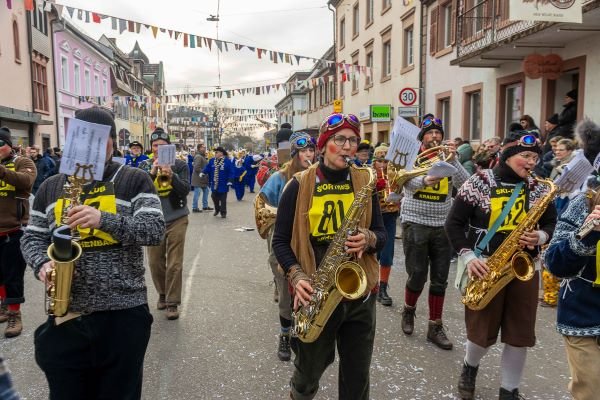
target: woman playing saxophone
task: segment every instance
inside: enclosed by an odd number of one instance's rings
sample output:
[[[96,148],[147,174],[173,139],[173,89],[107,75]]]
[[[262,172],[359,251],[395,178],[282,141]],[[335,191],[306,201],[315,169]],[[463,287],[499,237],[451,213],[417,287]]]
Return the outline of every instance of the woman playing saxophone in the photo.
[[[369,294],[377,287],[379,265],[374,254],[383,247],[386,237],[377,198],[371,189],[373,171],[367,168],[348,167],[348,161],[356,152],[360,139],[358,118],[354,115],[332,114],[323,122],[316,148],[322,160],[289,181],[280,198],[273,238],[273,250],[293,289],[293,308],[298,312],[314,302],[313,293],[318,293],[323,276],[320,272],[331,266],[330,257],[333,252],[339,260],[348,259],[348,254],[353,255],[362,269],[364,287],[353,300],[343,300],[336,305],[318,337],[311,344],[298,340],[292,347],[296,355],[294,372],[291,382],[291,397],[295,399],[313,398],[319,387],[319,380],[327,366],[333,362],[337,342],[340,360],[340,367],[339,398],[369,399],[369,374],[375,329],[375,295]],[[358,231],[346,232],[342,227],[349,221],[357,222]],[[355,199],[365,199],[359,214],[352,214],[352,210],[357,211]],[[349,214],[355,217],[346,219]],[[303,327],[296,325],[295,330]]]
[[[535,259],[539,246],[548,242],[556,222],[556,211],[551,198],[553,194],[547,185],[531,177],[530,173],[537,163],[542,149],[536,138],[525,131],[510,133],[504,141],[499,164],[493,169],[479,171],[465,182],[458,192],[445,226],[451,244],[460,256],[459,264],[465,265],[471,279],[484,280],[498,276],[504,272],[491,269],[485,261],[487,257],[499,258],[495,250],[501,248],[504,241],[510,239],[513,231],[524,230],[520,236],[516,236],[513,253],[522,248]],[[505,344],[502,356],[502,378],[499,399],[518,399],[519,387],[525,362],[527,348],[535,345],[535,326],[539,280],[537,270],[529,280],[511,279],[482,309],[476,310],[465,307],[465,319],[467,334],[466,354],[458,386],[460,396],[464,399],[474,399],[475,382],[480,360],[497,340],[498,332],[502,332],[501,341]],[[495,233],[492,227],[507,205],[511,206]],[[529,214],[534,215],[541,214],[537,223],[532,223]],[[522,227],[531,223],[534,229],[530,231]],[[483,258],[479,258],[473,250],[481,251]],[[503,269],[508,262],[500,263]],[[485,238],[489,229],[493,232]],[[487,245],[481,244],[490,238]]]

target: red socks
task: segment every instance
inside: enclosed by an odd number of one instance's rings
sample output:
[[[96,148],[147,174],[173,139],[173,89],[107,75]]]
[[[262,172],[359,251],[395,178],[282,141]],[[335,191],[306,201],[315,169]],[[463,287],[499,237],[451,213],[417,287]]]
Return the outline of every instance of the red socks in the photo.
[[[4,285],[0,285],[0,300],[4,300],[6,297],[6,289]]]
[[[416,307],[416,304],[421,293],[420,291],[418,292],[414,292],[407,288],[405,288],[405,304],[411,307]]]
[[[443,307],[444,301],[445,296],[434,295],[430,293],[429,296],[429,311],[430,315],[429,320],[434,321],[441,320],[442,316]]]
[[[391,270],[391,266],[380,266],[380,282],[386,283],[388,282]]]
[[[6,298],[6,288],[4,285],[0,285],[0,301],[2,301],[3,302]],[[20,309],[20,304],[8,304],[7,307],[9,311],[19,311]]]
[[[7,305],[9,311],[19,311],[20,309],[20,304],[11,304]]]

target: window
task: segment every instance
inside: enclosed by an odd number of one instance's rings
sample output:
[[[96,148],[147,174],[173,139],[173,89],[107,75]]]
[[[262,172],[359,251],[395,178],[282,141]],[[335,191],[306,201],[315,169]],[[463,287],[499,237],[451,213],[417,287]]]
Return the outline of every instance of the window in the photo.
[[[99,79],[98,75],[94,75],[94,96],[99,96],[100,94],[99,83]]]
[[[365,6],[366,14],[366,26],[368,26],[373,23],[374,9],[374,0],[366,0],[366,8]]]
[[[90,71],[86,69],[85,71],[84,69],[84,78],[85,90],[85,94],[86,96],[90,96],[91,94],[91,80]]]
[[[472,140],[481,140],[481,91],[475,91],[473,92],[467,93],[467,130],[469,134],[469,138]]]
[[[382,0],[382,14],[386,12],[390,7],[391,9],[392,1],[392,0]]]
[[[352,71],[352,93],[354,94],[358,92],[359,81],[358,66],[358,57],[359,55],[357,50],[352,56],[352,62],[353,66]]]
[[[414,34],[413,27],[412,25],[405,29],[404,30],[404,48],[403,63],[403,67],[406,67],[414,65],[414,50],[413,46],[414,40]]]
[[[369,51],[366,55],[366,65],[367,69],[366,73],[365,86],[367,87],[371,87],[373,83],[372,80],[373,55],[372,47],[367,51]]]
[[[48,112],[49,110],[48,98],[47,75],[46,66],[36,60],[34,60],[32,64],[33,74],[33,87],[34,103],[34,107],[36,111],[41,111]]]
[[[80,82],[81,78],[80,71],[80,66],[78,63],[74,63],[73,68],[74,66],[74,93],[79,96],[81,93]]]
[[[456,9],[456,0],[446,0],[441,2],[441,5],[432,9],[430,19],[430,54],[435,55],[435,53],[442,50],[451,48],[455,42],[455,31],[456,17],[455,13]],[[436,56],[442,56],[449,53],[452,50],[448,50]],[[471,21],[468,17],[466,20]]]
[[[440,112],[439,114],[443,122],[444,128],[445,126],[446,131],[450,131],[450,113],[451,99],[448,97],[440,100]]]
[[[102,95],[104,96],[108,96],[108,92],[107,81],[106,79],[103,79],[102,84]]]
[[[340,98],[343,98],[345,93],[345,81],[343,78],[340,82],[339,86]],[[340,74],[343,76],[341,77],[346,76],[346,81],[347,79],[347,78],[344,65],[345,63],[345,61],[341,61],[342,66],[338,67],[340,68]]]
[[[504,130],[508,130],[509,125],[514,122],[519,123],[519,120],[522,114],[522,108],[521,99],[522,87],[521,83],[518,83],[506,86],[505,85],[504,92],[505,99],[504,106]]]
[[[382,76],[383,78],[390,77],[391,75],[391,40],[388,40],[383,43],[382,52]]]
[[[334,83],[332,80],[329,84],[330,102],[334,102],[332,101],[335,100],[336,95],[335,94],[335,88]]]
[[[15,62],[19,63],[21,62],[20,57],[20,44],[18,26],[17,21],[13,21],[13,36],[14,52],[14,56]]]
[[[313,93],[313,91],[309,91],[308,94],[308,110],[311,111],[312,109],[311,104]]]
[[[46,14],[43,8],[42,0],[35,0],[34,10],[32,11],[33,19],[33,26],[39,31],[45,35],[47,35],[47,23]]]
[[[353,10],[353,15],[352,28],[353,38],[359,35],[359,4],[358,2],[354,5]]]
[[[345,47],[345,17],[340,20],[339,36],[338,41],[339,39],[339,48],[341,49]]]
[[[63,56],[61,56],[61,77],[62,81],[61,84],[61,88],[68,91],[69,89],[69,82],[68,65],[68,61],[67,57]]]
[[[447,5],[443,6],[442,10],[443,14],[443,26],[442,35],[443,39],[442,43],[444,48],[451,46],[454,40],[453,34],[452,3],[448,3]]]

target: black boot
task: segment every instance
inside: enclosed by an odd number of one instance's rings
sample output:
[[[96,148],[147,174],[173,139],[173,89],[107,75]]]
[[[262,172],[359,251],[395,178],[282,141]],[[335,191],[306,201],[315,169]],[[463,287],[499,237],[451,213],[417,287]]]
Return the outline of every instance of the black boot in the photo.
[[[463,366],[460,378],[458,384],[458,389],[460,397],[464,400],[470,400],[474,399],[475,386],[477,373],[478,373],[478,366],[474,367],[470,366],[465,362],[463,362]]]
[[[414,323],[416,307],[412,307],[405,304],[402,314],[401,326],[403,331],[406,335],[411,335],[414,330]]]
[[[518,388],[515,389],[511,391],[507,390],[503,388],[500,388],[499,393],[499,400],[517,400],[522,399],[524,398],[520,396]]]
[[[288,361],[292,358],[291,357],[290,334],[280,334],[279,338],[278,353],[278,358],[282,361]]]
[[[379,289],[377,297],[377,301],[381,303],[382,305],[387,306],[391,306],[392,304],[392,299],[387,293],[388,283],[384,282],[380,282],[379,285]]]
[[[441,320],[437,320],[435,321],[429,321],[429,324],[427,336],[427,340],[433,343],[440,348],[446,350],[452,350],[453,346],[452,342],[448,338],[446,334],[445,329]]]

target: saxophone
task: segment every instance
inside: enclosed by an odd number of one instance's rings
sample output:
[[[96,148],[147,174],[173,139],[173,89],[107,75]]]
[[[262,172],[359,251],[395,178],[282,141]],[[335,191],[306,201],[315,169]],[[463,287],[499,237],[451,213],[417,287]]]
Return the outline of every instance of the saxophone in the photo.
[[[548,206],[554,199],[559,190],[558,186],[554,184],[552,180],[535,178],[540,182],[548,186],[550,190],[539,200],[537,204],[528,211],[525,218],[506,238],[494,253],[487,259],[486,263],[489,268],[489,273],[482,279],[470,279],[461,302],[472,310],[480,310],[486,307],[499,291],[515,278],[523,281],[527,281],[533,278],[535,271],[534,262],[531,256],[520,248],[519,239],[523,233],[535,229],[536,225]]]
[[[341,226],[336,233],[328,249],[317,270],[311,278],[313,291],[310,301],[305,307],[301,305],[297,311],[292,313],[292,318],[294,322],[294,333],[302,342],[309,343],[313,342],[318,338],[331,315],[343,297],[352,300],[362,297],[367,289],[367,277],[362,267],[356,262],[350,260],[353,256],[347,253],[344,245],[348,235],[356,232],[360,220],[375,187],[375,173],[371,167],[357,167],[353,165],[352,168],[368,171],[370,178],[368,183],[356,194],[353,202],[345,215]]]

